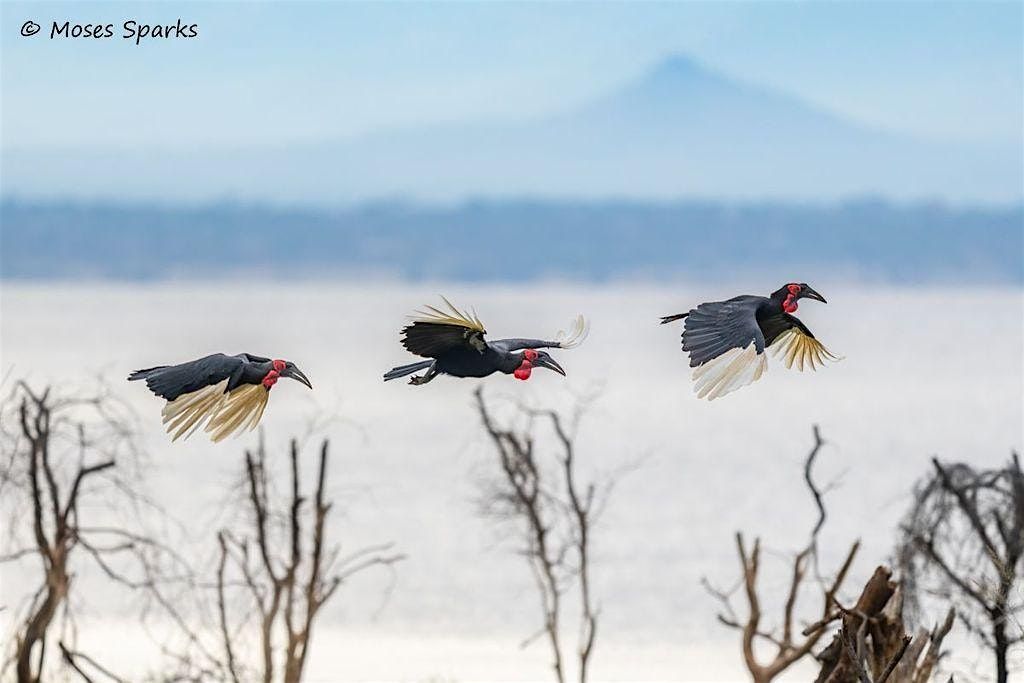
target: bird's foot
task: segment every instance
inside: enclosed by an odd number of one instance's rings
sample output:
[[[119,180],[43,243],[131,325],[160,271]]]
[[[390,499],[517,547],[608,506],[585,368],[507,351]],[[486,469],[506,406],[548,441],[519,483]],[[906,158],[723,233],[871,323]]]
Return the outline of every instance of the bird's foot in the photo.
[[[422,385],[427,383],[433,379],[433,375],[427,374],[419,376],[412,376],[409,380],[409,384],[414,385]]]

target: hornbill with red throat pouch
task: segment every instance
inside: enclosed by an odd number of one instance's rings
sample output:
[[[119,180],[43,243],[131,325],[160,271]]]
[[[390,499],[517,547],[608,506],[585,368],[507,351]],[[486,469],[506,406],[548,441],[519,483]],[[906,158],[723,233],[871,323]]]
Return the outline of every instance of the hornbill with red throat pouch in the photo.
[[[268,402],[270,390],[281,377],[294,379],[312,389],[311,383],[301,370],[290,361],[272,359],[245,353],[232,356],[219,353],[177,365],[156,367],[135,371],[126,379],[130,381],[144,380],[153,393],[167,400],[161,414],[167,431],[176,440],[182,436],[189,436],[205,423],[205,429],[212,441],[217,442],[242,429],[253,429],[259,423]]]
[[[430,359],[394,368],[383,375],[385,382],[426,369],[424,374],[411,377],[409,383],[415,385],[425,384],[441,373],[457,377],[485,377],[496,372],[511,374],[520,381],[529,379],[534,367],[548,368],[564,376],[565,370],[542,348],[574,348],[584,341],[589,331],[588,326],[582,315],[576,317],[569,335],[559,332],[555,340],[515,338],[490,341],[485,341],[486,329],[474,312],[461,311],[443,297],[444,309],[428,306],[411,317],[413,322],[402,329],[402,345],[411,353]]]
[[[812,370],[828,361],[841,360],[823,346],[803,323],[793,315],[800,299],[807,298],[827,303],[821,295],[805,283],[788,283],[767,297],[743,295],[725,301],[704,303],[686,313],[662,317],[661,324],[685,318],[682,347],[689,355],[697,397],[712,400],[758,380],[767,368],[766,347],[784,359],[787,368],[797,367],[801,372],[806,366]]]

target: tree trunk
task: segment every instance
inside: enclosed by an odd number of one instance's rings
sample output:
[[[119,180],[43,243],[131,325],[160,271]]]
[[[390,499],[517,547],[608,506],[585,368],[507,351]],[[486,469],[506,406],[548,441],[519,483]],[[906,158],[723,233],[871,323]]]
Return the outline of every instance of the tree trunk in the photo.
[[[1007,638],[1005,624],[1005,616],[1003,616],[996,621],[993,628],[994,634],[994,652],[996,660],[996,679],[997,683],[1008,683],[1007,658],[1007,654],[1009,646],[1009,642]]]
[[[33,675],[32,668],[32,656],[35,645],[42,640],[58,608],[67,595],[68,583],[67,577],[62,574],[51,575],[45,600],[40,606],[26,628],[23,642],[18,647],[16,670],[18,683],[36,683],[41,679],[42,671],[38,672],[38,676]]]

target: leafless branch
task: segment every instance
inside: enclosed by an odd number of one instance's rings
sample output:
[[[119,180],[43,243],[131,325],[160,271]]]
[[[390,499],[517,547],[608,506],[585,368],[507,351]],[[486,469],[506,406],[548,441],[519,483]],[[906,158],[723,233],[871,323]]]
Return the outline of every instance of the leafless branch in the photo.
[[[92,561],[113,581],[142,593],[154,592],[167,575],[151,571],[143,578],[145,561],[151,568],[173,557],[163,553],[160,545],[146,540],[144,531],[112,526],[90,526],[81,518],[82,512],[106,505],[113,511],[142,495],[136,485],[119,478],[121,469],[130,468],[142,456],[135,444],[131,416],[113,399],[102,393],[86,398],[60,396],[53,388],[37,391],[24,382],[17,382],[11,395],[3,401],[0,434],[0,474],[13,493],[4,496],[2,510],[12,529],[10,541],[16,549],[0,553],[0,562],[15,562],[34,555],[40,560],[37,588],[27,597],[18,618],[14,619],[7,658],[19,683],[33,683],[53,675],[50,671],[59,663],[87,678],[82,662],[109,678],[114,677],[83,653],[74,651],[74,602],[72,589],[80,564]],[[49,661],[47,644],[59,637],[61,660]],[[25,524],[20,511],[31,510]]]
[[[746,619],[738,618],[731,604],[731,594],[713,589],[707,579],[703,582],[706,588],[724,607],[727,614],[720,614],[718,618],[721,623],[741,631],[741,647],[745,664],[755,683],[768,683],[798,661],[809,654],[824,633],[826,626],[841,616],[836,594],[844,581],[859,547],[859,543],[854,543],[830,583],[822,586],[821,616],[814,624],[800,631],[801,638],[795,638],[795,624],[799,597],[806,578],[808,564],[816,561],[818,535],[827,518],[822,492],[812,477],[812,467],[824,443],[816,426],[812,429],[814,442],[804,462],[803,477],[818,510],[818,517],[811,531],[809,542],[793,559],[780,624],[777,629],[762,629],[762,602],[757,583],[761,567],[761,539],[755,539],[753,545],[748,548],[742,533],[737,532],[735,542],[741,569],[741,584],[746,604]],[[765,663],[760,660],[755,645],[758,639],[771,643],[775,648],[774,657]]]
[[[527,424],[521,429],[499,427],[480,390],[476,389],[475,398],[481,421],[497,454],[501,477],[484,501],[485,510],[503,520],[516,522],[523,529],[525,543],[520,552],[528,561],[540,597],[544,627],[522,642],[524,646],[545,634],[551,648],[554,677],[559,683],[564,682],[566,657],[562,645],[563,596],[573,583],[578,586],[581,610],[578,621],[576,659],[580,683],[587,681],[595,643],[599,616],[591,585],[592,535],[596,516],[610,489],[609,485],[580,484],[577,474],[574,431],[581,414],[577,409],[568,428],[562,415],[554,411],[517,406],[517,413]],[[536,428],[538,421],[551,427],[556,447],[552,458],[541,458],[536,451]]]
[[[217,535],[218,550],[213,578],[211,599],[216,613],[216,641],[213,647],[202,646],[198,660],[207,663],[207,672],[201,680],[250,681],[297,683],[303,678],[317,616],[324,605],[349,578],[372,567],[392,567],[405,556],[391,551],[391,544],[380,544],[358,550],[341,559],[338,546],[329,546],[328,519],[331,504],[326,494],[329,451],[326,439],[320,446],[314,491],[309,496],[303,493],[299,442],[291,439],[287,453],[286,487],[283,495],[272,487],[271,464],[262,437],[256,449],[244,454],[244,507],[247,518],[235,529],[221,529]],[[191,672],[199,667],[189,651],[177,653],[184,667]],[[183,623],[180,629],[201,640],[199,634]]]

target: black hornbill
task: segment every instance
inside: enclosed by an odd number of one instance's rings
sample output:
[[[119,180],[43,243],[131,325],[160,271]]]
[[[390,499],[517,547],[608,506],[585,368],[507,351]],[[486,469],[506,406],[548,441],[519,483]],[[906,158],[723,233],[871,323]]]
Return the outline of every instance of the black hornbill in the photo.
[[[475,314],[460,311],[442,296],[447,311],[430,306],[413,316],[413,322],[402,329],[402,344],[411,353],[430,359],[394,368],[383,375],[385,382],[426,369],[424,374],[410,378],[410,384],[419,385],[427,383],[440,373],[458,377],[485,377],[496,372],[511,374],[519,380],[528,380],[534,367],[548,368],[564,376],[566,371],[547,353],[536,349],[545,348],[574,348],[584,340],[589,330],[582,315],[575,319],[572,332],[566,337],[560,331],[555,341],[514,338],[488,342],[484,339],[486,332],[483,324]]]
[[[661,324],[685,318],[682,347],[689,355],[698,398],[717,398],[759,379],[767,367],[765,347],[784,357],[787,369],[796,363],[800,372],[807,366],[813,370],[827,360],[840,360],[822,345],[799,319],[791,314],[797,310],[799,298],[807,298],[827,303],[822,296],[805,283],[788,283],[767,297],[743,295],[725,301],[704,303],[686,313],[662,317]]]
[[[268,402],[270,390],[280,377],[292,378],[312,388],[311,384],[303,372],[290,361],[272,359],[245,353],[232,356],[220,353],[172,366],[159,366],[136,371],[128,376],[129,381],[144,379],[149,389],[155,394],[167,400],[161,414],[168,433],[173,433],[173,440],[195,431],[205,422],[205,430],[214,442],[218,442],[237,430],[247,428],[251,430],[259,423]]]

